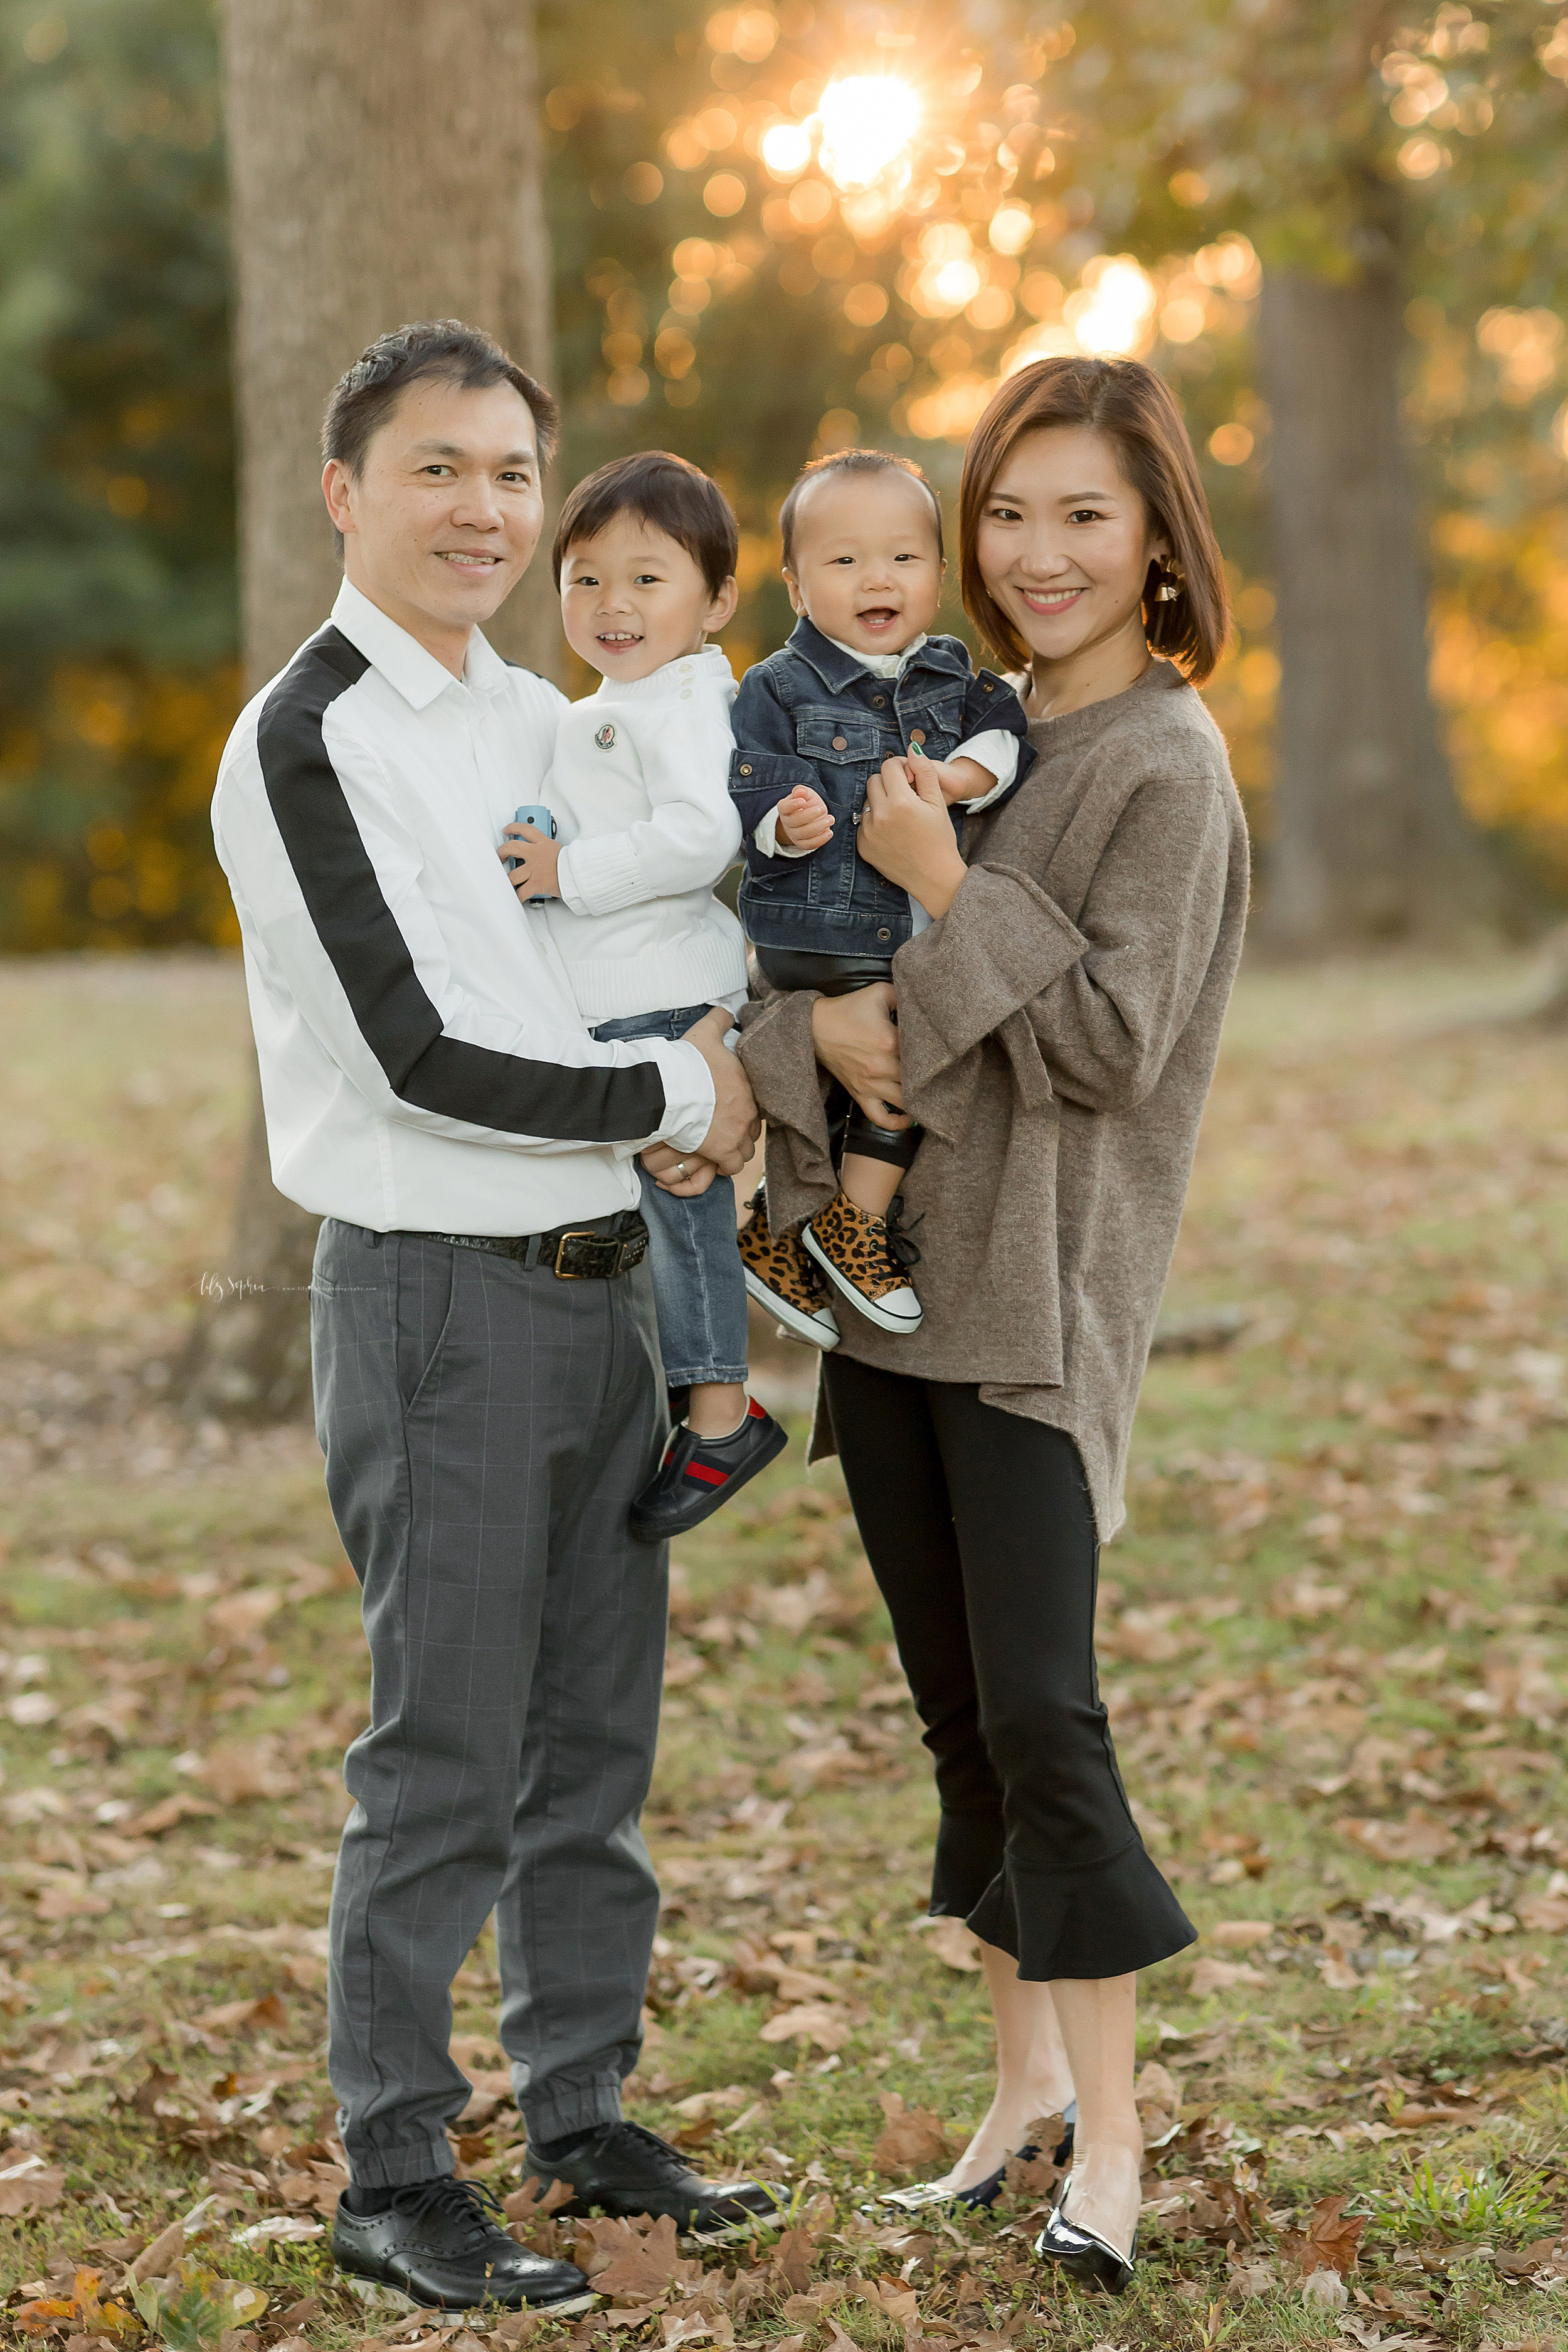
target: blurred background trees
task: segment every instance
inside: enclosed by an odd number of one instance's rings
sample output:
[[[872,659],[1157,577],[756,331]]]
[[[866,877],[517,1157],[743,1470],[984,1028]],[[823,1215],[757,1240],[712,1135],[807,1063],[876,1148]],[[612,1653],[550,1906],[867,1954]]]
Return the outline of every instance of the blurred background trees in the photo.
[[[563,479],[622,449],[664,443],[715,470],[742,512],[743,604],[727,644],[739,667],[786,629],[772,514],[803,457],[857,437],[910,450],[951,493],[965,433],[1001,370],[1040,350],[1135,351],[1169,373],[1191,417],[1235,579],[1239,633],[1210,693],[1266,850],[1265,916],[1294,944],[1387,935],[1495,903],[1523,916],[1568,890],[1568,11],[1542,0],[1412,6],[1325,0],[979,0],[940,7],[797,0],[717,9],[683,0],[542,0],[539,11],[559,381],[570,412]],[[206,842],[205,802],[223,731],[238,697],[218,31],[207,0],[1,0],[5,380],[0,677],[0,944],[14,949],[231,940],[232,923]],[[468,299],[471,280],[433,181],[427,240]],[[438,67],[408,86],[439,131]],[[516,188],[500,185],[494,217],[506,236]]]

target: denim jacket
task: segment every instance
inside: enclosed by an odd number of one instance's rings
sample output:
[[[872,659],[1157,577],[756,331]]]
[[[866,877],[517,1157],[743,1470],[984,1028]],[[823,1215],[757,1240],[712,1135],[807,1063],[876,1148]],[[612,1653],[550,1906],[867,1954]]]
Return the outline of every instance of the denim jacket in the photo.
[[[802,951],[890,957],[912,932],[909,897],[857,854],[868,779],[891,754],[914,748],[941,761],[968,739],[994,728],[1019,737],[1018,766],[1008,798],[1035,764],[1023,708],[1013,689],[993,673],[973,671],[964,645],[952,636],[931,636],[895,682],[877,677],[802,617],[785,646],[746,672],[731,716],[736,744],[729,786],[741,815],[746,860],[738,907],[745,930],[755,945]],[[830,842],[805,858],[769,857],[758,850],[752,835],[769,811],[801,784],[817,790],[837,820]],[[959,834],[965,811],[951,811]]]

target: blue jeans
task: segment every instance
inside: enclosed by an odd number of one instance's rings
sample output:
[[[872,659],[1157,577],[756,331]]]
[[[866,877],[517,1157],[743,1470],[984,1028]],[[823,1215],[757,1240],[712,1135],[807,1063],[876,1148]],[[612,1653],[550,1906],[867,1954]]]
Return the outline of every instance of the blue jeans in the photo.
[[[733,1181],[718,1177],[702,1195],[683,1198],[663,1191],[641,1170],[642,1210],[649,1231],[649,1255],[666,1383],[673,1390],[700,1383],[744,1382],[747,1375],[747,1295],[738,1245]],[[711,1008],[705,1004],[617,1018],[595,1025],[590,1033],[603,1042],[654,1038],[679,1040]]]

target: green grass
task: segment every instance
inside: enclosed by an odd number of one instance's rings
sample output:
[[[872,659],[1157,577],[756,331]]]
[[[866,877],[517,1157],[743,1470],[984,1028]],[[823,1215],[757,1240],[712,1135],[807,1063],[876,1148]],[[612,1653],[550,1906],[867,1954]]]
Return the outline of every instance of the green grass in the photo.
[[[854,2282],[909,2283],[944,2348],[997,2336],[1053,2347],[1350,2345],[1337,2309],[1304,2300],[1289,2247],[1326,2199],[1365,2223],[1345,2318],[1459,2348],[1563,2341],[1568,2292],[1513,2276],[1498,2258],[1560,2231],[1568,2197],[1568,1985],[1547,1899],[1568,1864],[1565,1255],[1563,1042],[1500,1019],[1531,980],[1518,959],[1470,970],[1393,961],[1243,981],[1170,1291],[1173,1312],[1237,1304],[1253,1319],[1232,1349],[1153,1362],[1138,1425],[1127,1530],[1105,1557],[1102,1674],[1127,1783],[1204,1941],[1144,1980],[1140,2048],[1173,2075],[1184,2128],[1151,2164],[1139,2282],[1115,2308],[1086,2303],[1035,2265],[1029,2205],[893,2243],[869,2201],[885,2094],[936,2114],[957,2142],[988,2098],[988,2032],[982,1986],[919,1933],[934,1816],[927,1766],[836,1469],[804,1476],[797,1450],[679,1552],[664,1732],[647,1830],[667,1894],[632,2112],[698,2141],[698,2162],[785,2178],[813,2241],[807,2308],[757,2271],[770,2245],[707,2256],[702,2287],[740,2343],[899,2348],[903,2326]],[[227,2352],[295,2333],[336,2352],[395,2326],[333,2280],[321,2241],[233,2242],[258,2221],[318,2218],[332,2185],[320,1939],[343,1800],[338,1761],[363,1706],[363,1652],[309,1433],[183,1433],[145,1369],[173,1360],[201,1270],[222,1267],[244,1067],[243,1018],[230,970],[1,971],[13,1109],[0,1171],[23,1209],[0,1243],[3,1585],[0,2174],[32,2156],[64,2177],[57,2203],[0,2220],[7,2312],[41,2281],[67,2296],[79,2259],[114,2284],[134,2247],[210,2195],[200,2272],[260,2287],[268,2306]],[[464,2135],[460,2155],[508,2192],[518,2187],[518,2118],[506,2103]],[[821,1980],[819,2040],[763,2041],[788,1966]],[[487,1937],[458,1980],[456,2032],[493,2041],[498,1985]],[[1205,1992],[1192,1979],[1205,1959],[1252,1971]],[[203,2022],[242,1999],[268,2004],[251,2021]],[[1268,1928],[1249,1946],[1215,1933],[1238,1921]]]

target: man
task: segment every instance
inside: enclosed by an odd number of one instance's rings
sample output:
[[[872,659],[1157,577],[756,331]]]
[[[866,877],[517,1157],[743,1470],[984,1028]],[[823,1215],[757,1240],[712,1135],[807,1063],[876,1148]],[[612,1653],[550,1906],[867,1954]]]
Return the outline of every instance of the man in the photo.
[[[323,425],[324,493],[345,566],[331,619],[246,709],[225,751],[215,803],[215,835],[240,919],[275,1181],[323,1222],[312,1285],[312,1363],[329,1496],[362,1588],[373,1671],[372,1722],[345,1761],[351,1795],[331,1910],[330,2063],[352,2177],[333,2228],[338,2263],[435,2305],[567,2305],[586,2291],[574,2266],[526,2252],[496,2225],[494,2197],[454,2178],[449,2127],[470,2094],[448,2053],[451,1980],[493,1908],[502,1984],[501,2021],[535,2172],[615,2212],[668,2212],[697,2227],[773,2208],[756,2183],[705,2181],[657,2137],[620,2119],[619,2084],[634,2064],[658,1894],[637,1825],[657,1735],[668,1558],[629,1540],[627,1507],[658,1462],[667,1426],[635,1165],[734,1172],[758,1130],[753,1101],[717,1012],[680,1043],[596,1044],[581,1024],[548,935],[511,891],[496,846],[518,803],[542,800],[562,698],[552,685],[497,657],[479,631],[525,571],[539,536],[555,404],[489,337],[449,321],[405,327],[374,342],[332,392]]]

